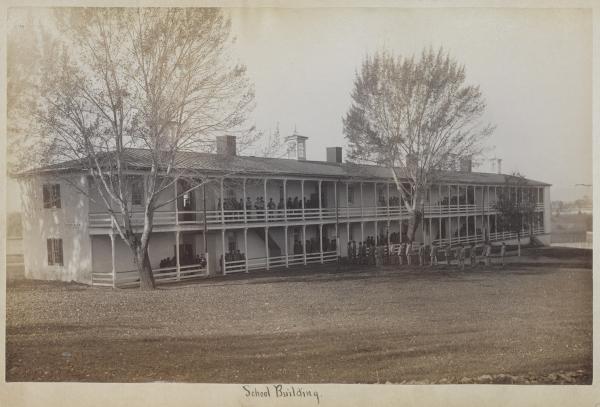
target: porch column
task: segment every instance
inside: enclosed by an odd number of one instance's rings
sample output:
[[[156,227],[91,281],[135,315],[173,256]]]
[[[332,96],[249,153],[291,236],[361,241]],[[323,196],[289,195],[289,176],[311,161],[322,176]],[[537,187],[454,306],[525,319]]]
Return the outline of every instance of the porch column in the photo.
[[[324,261],[323,256],[323,225],[321,224],[319,224],[320,238],[320,257],[321,263],[322,265]]]
[[[432,244],[433,240],[432,229],[432,219],[430,216],[429,221],[429,244]]]
[[[288,254],[289,256],[288,249],[288,227],[287,224],[284,228],[284,241],[285,247],[284,245],[285,253],[285,265],[287,269],[289,267],[289,263]]]
[[[264,207],[264,220],[266,224],[268,221],[268,210],[267,205],[268,201],[267,196],[267,178],[265,178],[264,181],[264,199],[263,203]]]
[[[378,198],[380,197],[378,196],[377,183],[375,182],[373,183],[374,187],[374,192],[375,210],[375,216],[377,220],[378,215],[378,211],[379,203]],[[376,234],[377,236],[377,233]]]
[[[387,184],[386,182],[387,194],[387,202],[386,202],[388,221],[388,231],[389,231],[389,227],[390,209],[390,186],[389,181]],[[389,232],[388,233],[389,236]],[[388,243],[389,245],[389,242]]]
[[[361,219],[361,241],[364,242],[364,223]]]
[[[302,233],[303,239],[302,243],[303,251],[303,255],[304,265],[308,264],[307,263],[306,248],[306,225],[303,225],[302,228]]]
[[[177,180],[174,184],[174,188],[175,210],[175,224],[177,225],[179,224],[178,207],[178,183]]]
[[[225,229],[222,229],[222,260],[221,264],[222,274],[224,275],[226,274],[225,253],[226,255],[225,244]]]
[[[221,178],[220,183],[220,194],[221,210],[222,222],[220,223],[224,224],[225,223],[224,208],[224,178]]]
[[[244,223],[247,223],[247,215],[246,198],[247,200],[246,193],[246,178],[243,178],[243,203],[244,219]]]
[[[287,179],[284,179],[283,182],[283,191],[284,199],[283,197],[284,203],[284,220],[287,221],[287,187],[286,189],[287,183]],[[287,253],[286,255],[286,268],[287,266]]]
[[[374,223],[374,226],[375,242],[377,246],[379,238],[378,229],[378,222],[376,219]]]
[[[347,243],[350,242],[350,226],[351,226],[350,222],[348,222],[346,223],[347,227]],[[350,254],[351,253],[348,253],[348,257]]]
[[[180,279],[180,232],[176,230],[175,234],[176,248],[175,252],[176,256],[176,280],[179,281]]]
[[[363,184],[364,183],[360,182],[360,194],[361,212],[361,219],[363,216],[363,211],[364,213],[363,204]]]
[[[319,218],[322,219],[322,180],[319,180],[318,183],[318,194],[319,212]]]
[[[244,228],[244,250],[245,268],[245,272],[248,273],[249,272],[248,263],[248,247],[247,236],[248,228]]]
[[[438,184],[438,205],[437,203],[439,213],[441,216],[441,208],[442,194],[441,190],[442,192],[441,184]],[[441,230],[440,232],[440,238],[441,236]]]
[[[116,288],[117,284],[116,283],[116,268],[115,247],[115,240],[114,233],[110,233],[111,247],[111,259],[112,287]]]
[[[346,216],[348,220],[350,216],[349,205],[349,183],[347,182],[345,183],[346,187]]]
[[[303,221],[305,219],[305,215],[304,196],[304,181],[302,178],[301,183],[301,200],[302,216]]]
[[[269,248],[268,244],[269,234],[269,228],[267,227],[265,227],[265,244],[266,262],[266,270],[269,270]]]
[[[387,239],[388,247],[391,244],[390,239],[390,221],[388,218],[387,229]],[[388,201],[389,203],[389,199],[388,197]],[[389,187],[389,184],[388,185]],[[389,192],[389,189],[388,190]]]
[[[441,215],[439,219],[438,217],[439,222],[438,223],[438,231],[439,231],[438,235],[440,239],[440,243],[442,242],[442,238],[443,238],[441,231],[442,233],[442,220]]]

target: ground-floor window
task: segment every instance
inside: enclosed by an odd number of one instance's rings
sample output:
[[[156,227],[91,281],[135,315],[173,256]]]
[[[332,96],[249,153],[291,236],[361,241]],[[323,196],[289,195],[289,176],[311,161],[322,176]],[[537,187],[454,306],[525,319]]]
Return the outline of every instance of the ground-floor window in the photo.
[[[54,239],[47,239],[47,251],[48,265],[54,265],[63,266],[63,248],[62,239],[52,238]]]

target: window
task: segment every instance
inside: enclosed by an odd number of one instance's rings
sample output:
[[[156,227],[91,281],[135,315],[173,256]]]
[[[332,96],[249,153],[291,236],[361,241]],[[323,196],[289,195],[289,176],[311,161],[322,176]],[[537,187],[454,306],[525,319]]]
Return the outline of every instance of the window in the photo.
[[[62,239],[47,239],[47,251],[48,265],[54,265],[63,266],[63,250]]]
[[[43,198],[44,208],[48,209],[51,208],[61,208],[60,184],[43,184]]]
[[[132,180],[131,187],[131,201],[132,205],[142,205],[144,193],[144,189],[142,179],[139,177],[137,177]]]

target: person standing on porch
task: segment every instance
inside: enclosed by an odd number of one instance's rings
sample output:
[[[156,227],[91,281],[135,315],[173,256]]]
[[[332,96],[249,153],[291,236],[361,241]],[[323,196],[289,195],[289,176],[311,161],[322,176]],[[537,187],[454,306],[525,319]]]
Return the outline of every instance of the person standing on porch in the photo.
[[[436,246],[432,244],[430,247],[430,266],[438,265],[437,264],[437,246]]]
[[[406,250],[405,252],[407,260],[407,265],[409,266],[412,264],[410,251],[411,253],[412,249],[412,242],[409,242],[406,246]]]
[[[464,245],[461,245],[458,251],[458,256],[460,268],[462,270],[464,270],[465,262],[465,253],[466,249]]]
[[[491,254],[492,246],[490,242],[487,242],[485,248],[485,257],[486,265],[489,266],[491,262]]]
[[[475,266],[477,262],[476,250],[476,246],[472,244],[471,243],[469,252],[470,256],[470,261],[471,267],[475,267]]]
[[[451,257],[452,249],[450,245],[449,245],[445,247],[445,257],[447,265],[450,266],[451,264]]]
[[[418,249],[419,262],[419,266],[423,267],[424,263],[425,247],[424,243],[421,243]]]
[[[505,262],[506,248],[505,242],[502,242],[500,253],[501,261],[502,268],[503,267],[505,266]]]

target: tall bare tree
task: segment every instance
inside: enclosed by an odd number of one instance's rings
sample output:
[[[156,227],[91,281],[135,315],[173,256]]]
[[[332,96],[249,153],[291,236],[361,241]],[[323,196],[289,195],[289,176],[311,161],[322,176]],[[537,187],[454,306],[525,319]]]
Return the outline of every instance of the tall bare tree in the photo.
[[[230,19],[216,8],[81,8],[77,9],[61,9],[55,13],[60,40],[64,45],[60,53],[44,61],[42,72],[42,104],[36,116],[44,126],[45,140],[52,140],[56,160],[75,159],[92,178],[94,189],[111,217],[117,232],[131,250],[140,275],[141,289],[151,289],[155,287],[148,251],[155,213],[159,194],[176,186],[180,178],[194,178],[179,166],[176,159],[180,151],[201,150],[212,143],[215,136],[225,133],[245,136],[254,130],[245,126],[247,115],[253,107],[254,91],[246,76],[244,66],[231,63],[226,49],[230,41]],[[132,217],[132,188],[139,178],[131,175],[128,152],[130,147],[145,148],[150,171],[144,176],[143,229],[137,230]]]
[[[359,162],[374,163],[388,167],[401,195],[403,205],[409,213],[408,239],[412,241],[422,219],[422,211],[428,187],[438,178],[441,171],[451,169],[457,161],[463,158],[471,159],[481,151],[481,141],[493,132],[493,127],[479,122],[485,109],[485,102],[479,87],[465,84],[465,69],[440,48],[436,53],[431,48],[423,51],[419,59],[395,56],[386,51],[365,58],[355,78],[352,94],[352,104],[343,120],[344,133],[349,143],[349,159]]]

